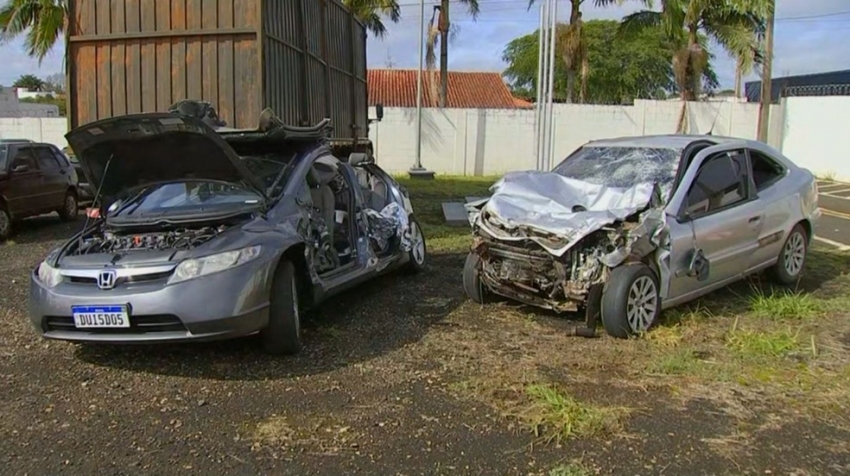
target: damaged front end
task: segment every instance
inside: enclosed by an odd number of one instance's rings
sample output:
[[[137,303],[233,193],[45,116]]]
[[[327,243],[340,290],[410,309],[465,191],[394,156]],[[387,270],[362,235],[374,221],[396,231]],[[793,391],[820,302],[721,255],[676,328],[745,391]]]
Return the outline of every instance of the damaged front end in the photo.
[[[474,235],[472,252],[480,256],[479,280],[492,293],[524,303],[560,312],[571,312],[584,309],[593,314],[603,286],[614,268],[628,262],[647,261],[663,243],[665,227],[659,189],[651,183],[639,184],[625,190],[591,184],[550,173],[522,172],[507,175],[494,186],[492,198],[467,205]]]

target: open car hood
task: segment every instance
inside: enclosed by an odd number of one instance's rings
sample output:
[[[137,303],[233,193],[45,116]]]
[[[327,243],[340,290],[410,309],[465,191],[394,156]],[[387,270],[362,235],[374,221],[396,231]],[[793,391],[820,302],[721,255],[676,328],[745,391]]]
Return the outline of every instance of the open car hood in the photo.
[[[148,183],[186,179],[217,180],[243,184],[264,196],[264,189],[261,181],[251,173],[236,153],[220,135],[198,118],[170,113],[149,113],[110,118],[81,126],[66,134],[66,138],[95,189],[100,185],[102,195],[113,196],[123,190]]]

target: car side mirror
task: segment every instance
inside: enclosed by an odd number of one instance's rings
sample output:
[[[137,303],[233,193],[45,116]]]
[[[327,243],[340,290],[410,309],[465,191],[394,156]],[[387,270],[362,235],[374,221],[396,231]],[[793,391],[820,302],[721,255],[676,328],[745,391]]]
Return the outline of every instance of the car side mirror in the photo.
[[[21,165],[14,166],[12,170],[13,173],[23,173],[29,171],[29,167],[25,164],[21,164]]]
[[[689,264],[687,275],[690,277],[694,277],[699,281],[704,281],[709,277],[710,269],[710,262],[705,256],[703,250],[695,248]]]
[[[383,104],[380,103],[375,106],[376,111],[376,115],[377,121],[381,121],[383,119],[384,115],[384,108]]]

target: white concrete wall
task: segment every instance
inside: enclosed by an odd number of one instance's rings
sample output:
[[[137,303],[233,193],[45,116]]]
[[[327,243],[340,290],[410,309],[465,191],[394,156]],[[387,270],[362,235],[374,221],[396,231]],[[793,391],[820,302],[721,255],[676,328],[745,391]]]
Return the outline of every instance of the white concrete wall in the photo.
[[[0,138],[28,139],[39,142],[45,142],[53,144],[61,149],[67,146],[67,142],[64,137],[67,131],[67,118],[22,117],[20,118],[0,118]]]
[[[797,164],[810,170],[817,175],[833,175],[837,180],[850,181],[850,123],[850,96],[832,96],[830,97],[789,97],[784,100],[784,116],[782,148],[784,154]]]
[[[534,168],[534,110],[463,109],[423,109],[422,136],[422,166],[439,173],[466,175],[488,175]],[[555,163],[589,140],[621,136],[675,133],[683,107],[679,101],[637,101],[633,106],[555,105]],[[370,125],[370,137],[375,142],[377,161],[390,172],[405,172],[413,165],[415,157],[416,110],[412,108],[385,108],[384,121]],[[711,130],[716,135],[755,138],[757,134],[758,106],[754,104],[729,102],[688,103],[686,110],[689,134],[704,134]]]

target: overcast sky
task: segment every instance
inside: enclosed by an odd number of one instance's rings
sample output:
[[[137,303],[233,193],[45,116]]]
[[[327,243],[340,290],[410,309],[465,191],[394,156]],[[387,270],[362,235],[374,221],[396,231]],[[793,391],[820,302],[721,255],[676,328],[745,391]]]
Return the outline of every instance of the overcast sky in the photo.
[[[850,54],[845,53],[850,40],[850,0],[777,0],[774,76],[793,75],[846,69],[850,69]],[[459,28],[450,45],[449,57],[450,69],[460,71],[502,71],[505,66],[501,59],[501,54],[506,44],[514,38],[533,32],[537,27],[540,11],[536,8],[527,12],[527,0],[479,0],[482,12],[477,21],[473,21],[462,5],[453,5],[452,20]],[[370,67],[416,68],[418,64],[419,3],[415,0],[400,0],[402,7],[402,20],[396,24],[388,24],[388,33],[384,39],[368,38],[368,62]],[[18,40],[0,47],[0,55],[3,65],[0,69],[0,85],[9,85],[22,74],[32,73],[42,77],[62,71],[63,45],[58,45],[41,64],[25,55],[22,43]],[[640,8],[640,2],[626,0],[622,7],[596,8],[591,0],[584,3],[584,19],[617,19]],[[718,50],[715,68],[725,88],[733,85],[734,64],[728,56]],[[559,0],[559,18],[566,20],[568,14],[567,1]],[[430,18],[431,7],[436,0],[426,0],[426,16]]]

